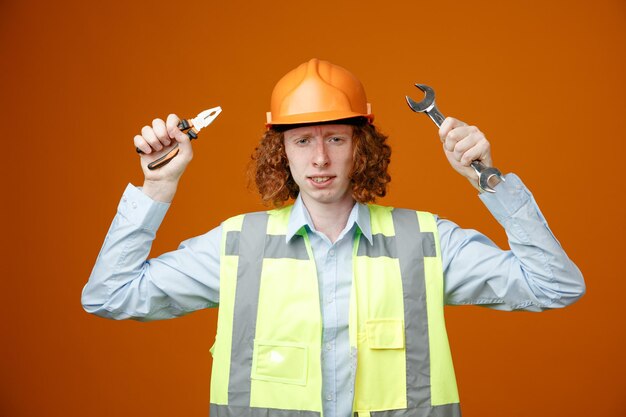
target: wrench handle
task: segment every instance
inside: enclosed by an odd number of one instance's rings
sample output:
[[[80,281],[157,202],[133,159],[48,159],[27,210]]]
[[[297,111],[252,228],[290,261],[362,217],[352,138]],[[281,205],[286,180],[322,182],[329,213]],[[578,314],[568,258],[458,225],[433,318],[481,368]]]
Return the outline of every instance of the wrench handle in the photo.
[[[477,160],[475,160],[470,164],[472,168],[476,171],[477,174],[479,174],[487,169],[487,168],[481,161]]]
[[[503,176],[497,168],[493,167],[487,167],[477,159],[470,164],[478,176],[478,183],[480,190],[491,193],[495,193],[494,187],[501,181],[505,181]],[[426,111],[426,113],[437,126],[440,127],[445,119],[445,116],[438,110],[437,106],[433,103],[432,108]]]
[[[434,107],[430,110],[426,111],[426,113],[437,126],[437,127],[441,127],[445,119],[445,116],[440,112],[436,106],[432,106]]]

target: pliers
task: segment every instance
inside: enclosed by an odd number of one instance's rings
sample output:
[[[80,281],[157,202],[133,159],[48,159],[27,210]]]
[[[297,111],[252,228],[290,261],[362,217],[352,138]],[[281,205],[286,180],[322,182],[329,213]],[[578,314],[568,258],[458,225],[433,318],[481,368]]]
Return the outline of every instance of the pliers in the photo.
[[[189,119],[183,119],[179,122],[178,127],[180,130],[186,133],[190,140],[196,139],[200,130],[209,125],[215,120],[222,110],[220,106],[201,111],[195,118]],[[172,149],[163,156],[148,164],[148,168],[151,170],[157,169],[169,163],[179,152],[178,142]],[[139,148],[135,148],[138,153],[144,153]]]

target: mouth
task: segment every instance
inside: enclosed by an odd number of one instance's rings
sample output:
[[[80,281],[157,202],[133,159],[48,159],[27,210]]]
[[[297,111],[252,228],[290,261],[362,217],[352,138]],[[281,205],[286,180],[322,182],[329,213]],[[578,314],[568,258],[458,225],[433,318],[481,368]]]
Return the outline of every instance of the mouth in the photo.
[[[333,176],[309,176],[308,179],[312,182],[317,185],[324,185],[330,182],[335,177]]]

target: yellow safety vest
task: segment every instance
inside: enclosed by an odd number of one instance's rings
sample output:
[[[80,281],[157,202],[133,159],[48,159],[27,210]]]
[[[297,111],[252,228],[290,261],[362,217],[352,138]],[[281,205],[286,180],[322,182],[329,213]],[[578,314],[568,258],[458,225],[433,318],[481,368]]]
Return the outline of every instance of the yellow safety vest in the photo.
[[[317,417],[322,416],[322,382],[321,361],[322,323],[315,261],[305,227],[287,242],[286,235],[291,206],[281,209],[238,216],[224,222],[220,264],[220,302],[211,381],[211,417],[249,416],[254,417],[292,416]],[[443,276],[438,233],[434,217],[429,213],[369,205],[373,244],[362,238],[358,229],[353,247],[353,273],[349,323],[352,367],[356,374],[353,411],[360,416],[394,416],[445,417],[460,416],[458,393],[443,315]]]

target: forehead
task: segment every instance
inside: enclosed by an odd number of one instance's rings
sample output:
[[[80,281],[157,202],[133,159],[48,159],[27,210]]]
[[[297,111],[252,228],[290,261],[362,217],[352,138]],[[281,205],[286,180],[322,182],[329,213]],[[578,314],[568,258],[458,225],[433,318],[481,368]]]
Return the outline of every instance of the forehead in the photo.
[[[340,135],[352,135],[353,129],[353,125],[339,124],[322,124],[318,125],[314,125],[299,127],[287,130],[283,133],[286,139],[294,137],[309,136],[317,136]]]

